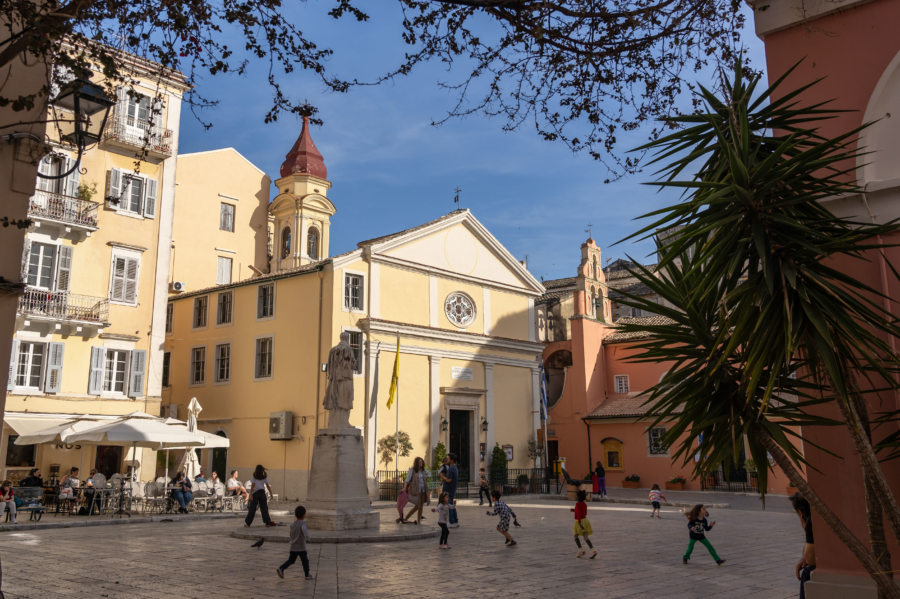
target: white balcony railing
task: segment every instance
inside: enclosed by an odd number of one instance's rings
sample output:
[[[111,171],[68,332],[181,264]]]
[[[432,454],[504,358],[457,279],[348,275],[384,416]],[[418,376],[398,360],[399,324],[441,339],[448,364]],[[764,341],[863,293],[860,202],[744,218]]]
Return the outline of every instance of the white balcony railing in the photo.
[[[65,321],[85,323],[93,323],[99,326],[108,326],[109,310],[109,299],[105,298],[27,287],[19,299],[18,310],[20,314],[56,321]]]
[[[96,230],[98,226],[98,203],[42,190],[36,190],[34,195],[30,199],[28,211],[28,217],[56,221],[89,229]]]
[[[167,157],[172,155],[173,131],[158,126],[147,121],[128,117],[127,112],[116,109],[111,113],[103,134],[103,139],[141,149],[146,148],[149,153]]]

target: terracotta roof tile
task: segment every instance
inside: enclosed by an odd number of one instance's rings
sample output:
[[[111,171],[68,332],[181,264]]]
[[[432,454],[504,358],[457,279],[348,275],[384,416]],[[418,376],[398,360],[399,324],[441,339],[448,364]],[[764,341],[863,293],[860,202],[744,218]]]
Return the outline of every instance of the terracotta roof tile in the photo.
[[[649,407],[644,405],[648,397],[643,395],[639,392],[630,393],[625,397],[608,400],[591,412],[586,418],[591,419],[623,418],[630,417],[643,417]],[[679,414],[682,410],[678,407],[674,413]]]
[[[455,210],[434,220],[400,231],[382,236],[362,241],[357,244],[358,247],[375,244],[419,230],[450,218],[457,215],[468,211],[468,209],[462,209],[458,210]]]
[[[615,322],[612,326],[616,328],[624,324],[635,324],[653,326],[664,325],[674,323],[671,319],[667,317],[656,315],[644,317],[627,317],[621,318]],[[602,339],[604,344],[644,338],[649,337],[649,332],[643,331],[616,331]]]

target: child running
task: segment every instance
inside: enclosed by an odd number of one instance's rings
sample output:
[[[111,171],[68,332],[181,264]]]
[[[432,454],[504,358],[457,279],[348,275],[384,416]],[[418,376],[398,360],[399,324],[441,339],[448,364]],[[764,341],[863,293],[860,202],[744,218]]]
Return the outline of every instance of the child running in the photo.
[[[302,505],[295,508],[295,522],[291,524],[290,531],[290,555],[286,562],[275,570],[279,578],[284,578],[284,570],[296,562],[298,556],[301,561],[306,579],[310,581],[313,577],[310,573],[310,568],[306,544],[310,540],[307,527],[305,521],[306,508]]]
[[[441,529],[441,534],[439,542],[439,548],[444,549],[450,549],[449,545],[447,544],[449,533],[449,514],[450,510],[449,501],[449,493],[443,492],[439,495],[438,506],[431,510],[438,513],[438,524]]]
[[[590,522],[587,517],[587,508],[586,501],[587,493],[581,489],[577,493],[577,501],[573,509],[575,521],[574,526],[574,537],[578,550],[576,557],[580,558],[586,554],[582,547],[579,536],[583,536],[587,545],[591,550],[590,559],[594,559],[597,555],[597,551],[593,546],[589,537],[592,533],[592,528]]]
[[[501,496],[500,491],[495,489],[490,493],[493,500],[493,510],[485,512],[489,515],[498,515],[500,519],[497,529],[506,539],[505,544],[510,547],[515,546],[517,543],[511,536],[508,531],[511,517],[515,519],[515,515],[506,503],[500,500]]]
[[[709,531],[715,526],[716,522],[708,523],[707,520],[708,513],[703,504],[697,504],[688,512],[684,512],[688,520],[689,542],[686,551],[683,557],[683,564],[687,564],[691,556],[695,543],[698,541],[705,546],[718,565],[722,565],[726,560],[720,558],[712,545],[705,537],[704,531]]]
[[[668,502],[665,496],[660,489],[659,484],[653,484],[653,485],[649,493],[649,501],[651,502],[652,510],[650,516],[651,517],[661,518],[660,513],[660,501]]]

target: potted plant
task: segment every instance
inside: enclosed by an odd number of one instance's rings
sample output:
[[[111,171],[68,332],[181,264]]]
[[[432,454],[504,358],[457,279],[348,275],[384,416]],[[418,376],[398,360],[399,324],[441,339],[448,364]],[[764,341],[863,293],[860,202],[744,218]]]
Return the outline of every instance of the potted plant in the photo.
[[[683,476],[677,475],[670,480],[665,483],[666,489],[669,490],[684,490],[686,480]]]
[[[632,474],[625,477],[622,484],[623,488],[639,488],[640,476],[636,474]]]

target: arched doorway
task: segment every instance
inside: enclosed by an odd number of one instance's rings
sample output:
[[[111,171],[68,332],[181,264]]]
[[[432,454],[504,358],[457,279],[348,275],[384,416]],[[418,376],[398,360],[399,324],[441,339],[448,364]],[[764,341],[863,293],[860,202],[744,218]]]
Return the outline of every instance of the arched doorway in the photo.
[[[210,476],[212,471],[216,472],[220,480],[226,480],[228,476],[227,467],[227,448],[214,448],[212,451],[212,459]],[[218,431],[216,434],[222,437],[227,437],[223,431]]]

